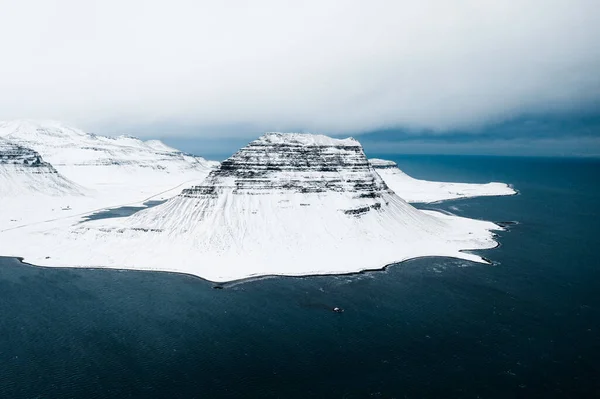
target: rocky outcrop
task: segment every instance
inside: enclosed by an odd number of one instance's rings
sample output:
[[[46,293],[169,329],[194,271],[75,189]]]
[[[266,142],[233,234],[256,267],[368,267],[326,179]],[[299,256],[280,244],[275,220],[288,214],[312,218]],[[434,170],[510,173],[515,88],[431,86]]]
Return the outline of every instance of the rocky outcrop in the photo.
[[[374,158],[370,159],[369,158],[369,163],[376,169],[391,169],[396,168],[398,167],[396,163],[392,161]]]
[[[307,194],[332,193],[344,193],[355,199],[379,199],[388,188],[381,178],[374,172],[366,157],[360,144],[355,139],[336,140],[321,135],[268,133],[244,147],[210,173],[206,180],[200,185],[184,190],[181,195],[190,198],[206,196],[217,196],[225,190],[229,190],[235,195],[265,195],[298,193]],[[360,207],[361,211],[350,210],[348,214],[359,215],[370,209],[377,209],[382,205],[378,202]]]
[[[0,138],[0,196],[11,196],[19,194],[44,193],[50,195],[81,194],[83,189],[59,174],[57,170],[49,163],[43,160],[40,154],[33,150]]]
[[[295,210],[311,208],[315,216],[321,213],[338,213],[348,219],[359,219],[368,214],[385,212],[392,198],[409,218],[431,221],[392,192],[367,159],[359,142],[352,138],[340,140],[321,135],[294,133],[267,133],[242,148],[212,171],[202,183],[183,190],[180,195],[159,206],[147,211],[141,211],[130,219],[131,226],[160,229],[164,231],[174,230],[182,233],[204,228],[211,218],[223,219],[212,227],[217,234],[223,225],[245,223],[244,215],[262,215],[276,220],[278,211],[291,215]]]
[[[0,165],[11,165],[20,166],[24,169],[30,169],[30,173],[51,173],[56,174],[57,172],[50,164],[42,160],[42,157],[35,151],[25,147],[23,147],[0,138]]]

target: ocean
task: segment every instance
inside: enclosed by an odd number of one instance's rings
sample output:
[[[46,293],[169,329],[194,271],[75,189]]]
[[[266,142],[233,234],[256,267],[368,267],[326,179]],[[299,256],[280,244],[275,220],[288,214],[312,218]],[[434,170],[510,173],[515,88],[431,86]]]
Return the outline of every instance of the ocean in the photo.
[[[600,397],[600,273],[598,227],[600,223],[600,160],[583,159],[440,156],[408,156],[368,154],[396,161],[401,169],[417,178],[466,182],[500,181],[510,183],[520,192],[517,196],[464,199],[420,206],[498,222],[517,222],[498,234],[499,248],[479,252],[493,262],[493,266],[446,258],[424,258],[393,265],[383,270],[344,276],[276,277],[226,284],[219,290],[214,283],[190,276],[158,272],[44,268],[21,264],[17,259],[0,257],[0,398],[415,398]],[[331,312],[335,306],[345,309],[343,313]]]

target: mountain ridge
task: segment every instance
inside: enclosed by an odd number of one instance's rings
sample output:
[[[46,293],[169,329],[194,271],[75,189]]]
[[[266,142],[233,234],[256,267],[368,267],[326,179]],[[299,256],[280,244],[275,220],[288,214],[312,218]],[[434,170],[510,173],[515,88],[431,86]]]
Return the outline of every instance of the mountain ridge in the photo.
[[[42,194],[54,196],[73,195],[79,196],[86,193],[86,189],[64,177],[49,163],[44,160],[38,152],[22,146],[0,137],[0,197],[21,195]]]
[[[125,184],[138,181],[159,180],[171,181],[169,174],[205,175],[216,163],[177,150],[157,140],[144,141],[136,137],[125,135],[114,137],[103,136],[67,126],[59,122],[37,122],[26,120],[17,120],[8,122],[0,122],[0,136],[22,146],[30,148],[38,152],[61,173],[71,180],[93,186],[102,185],[115,182]]]
[[[270,134],[254,140],[219,165],[200,183],[182,190],[180,194],[159,205],[139,211],[128,217],[94,220],[78,223],[62,220],[47,226],[33,226],[11,231],[11,236],[0,236],[0,253],[13,253],[33,263],[48,266],[103,267],[171,271],[192,274],[213,281],[228,281],[264,275],[300,275],[348,273],[381,268],[389,264],[420,256],[448,256],[484,262],[481,256],[463,251],[496,247],[493,230],[503,229],[489,222],[415,209],[390,189],[368,161],[361,146],[353,139],[340,143],[326,138],[303,135]],[[35,240],[37,246],[34,250],[23,244],[29,239]]]

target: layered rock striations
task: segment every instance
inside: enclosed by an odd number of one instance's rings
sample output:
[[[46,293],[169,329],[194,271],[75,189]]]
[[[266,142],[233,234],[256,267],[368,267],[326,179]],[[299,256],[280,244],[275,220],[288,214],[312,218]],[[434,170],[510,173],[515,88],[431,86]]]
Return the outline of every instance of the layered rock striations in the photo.
[[[57,173],[55,169],[48,163],[42,160],[41,156],[36,152],[30,149],[23,147],[0,138],[0,164],[5,165],[18,165],[27,167],[38,168],[38,173]]]
[[[320,135],[268,133],[240,150],[213,170],[201,184],[183,190],[180,195],[161,206],[147,212],[142,212],[132,218],[131,223],[139,222],[152,228],[180,231],[201,231],[211,217],[219,220],[215,224],[217,233],[221,226],[228,225],[240,218],[247,217],[254,220],[258,214],[268,217],[275,223],[282,223],[277,217],[293,217],[294,212],[337,213],[352,217],[360,217],[371,211],[380,211],[389,204],[390,198],[402,204],[404,211],[428,219],[406,204],[391,191],[369,163],[360,144],[354,139],[339,140]],[[187,223],[179,223],[182,217]]]
[[[40,154],[33,150],[0,138],[0,196],[7,197],[24,194],[41,193],[51,195],[82,194],[83,188],[62,176],[58,172],[51,164],[43,160]]]
[[[224,190],[231,190],[233,194],[270,195],[300,193],[304,194],[325,193],[347,193],[358,199],[368,198],[372,199],[381,197],[383,192],[388,190],[381,178],[375,173],[367,160],[360,144],[355,139],[337,140],[322,136],[299,134],[268,133],[240,150],[214,170],[202,184],[183,191],[182,197],[200,197],[204,195],[216,195]]]

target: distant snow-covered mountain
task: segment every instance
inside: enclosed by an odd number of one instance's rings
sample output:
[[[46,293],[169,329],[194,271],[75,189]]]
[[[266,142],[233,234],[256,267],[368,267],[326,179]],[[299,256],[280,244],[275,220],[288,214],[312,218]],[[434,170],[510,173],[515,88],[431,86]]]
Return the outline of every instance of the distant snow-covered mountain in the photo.
[[[157,140],[142,141],[132,136],[106,137],[93,134],[55,122],[41,122],[18,120],[9,122],[0,122],[0,136],[4,143],[4,153],[10,153],[11,165],[6,164],[10,158],[5,156],[0,189],[2,203],[0,207],[0,230],[13,228],[60,218],[68,218],[102,209],[127,205],[143,206],[146,200],[165,200],[178,193],[184,188],[202,181],[218,163],[184,153],[168,146]],[[29,155],[17,162],[13,159],[15,151],[26,155],[27,150]],[[38,199],[40,194],[51,194],[51,198]],[[30,160],[26,157],[38,159],[40,163]],[[36,163],[37,168],[31,167],[31,161]]]
[[[157,140],[144,141],[131,136],[107,137],[89,133],[65,125],[59,122],[41,122],[18,120],[7,122],[0,122],[0,136],[18,144],[35,150],[65,176],[77,182],[92,186],[121,183],[130,184],[142,183],[147,184],[153,182],[159,185],[163,182],[170,182],[172,174],[187,175],[191,178],[198,176],[205,176],[216,163],[174,149]]]
[[[28,226],[0,234],[0,253],[22,256],[34,264],[82,267],[107,267],[174,271],[193,274],[215,281],[224,281],[269,274],[296,275],[341,273],[380,268],[388,264],[415,257],[437,255],[482,261],[482,257],[462,250],[490,248],[496,245],[492,231],[501,228],[493,223],[415,209],[392,191],[368,161],[360,144],[354,139],[338,140],[318,135],[270,133],[252,142],[217,167],[200,183],[182,190],[181,194],[161,204],[128,217],[89,221],[78,223],[64,219],[40,226]],[[36,248],[26,245],[30,240],[36,241]]]
[[[370,159],[369,161],[390,188],[399,196],[408,202],[413,203],[428,203],[451,199],[466,198],[484,196],[499,196],[512,195],[516,193],[514,189],[504,183],[493,182],[484,184],[466,183],[440,182],[420,180],[412,177],[400,170],[395,162],[381,159]]]
[[[24,195],[40,194],[53,196],[76,195],[83,195],[86,190],[82,187],[61,175],[52,165],[47,162],[34,150],[16,144],[0,137],[0,197],[20,197]]]

